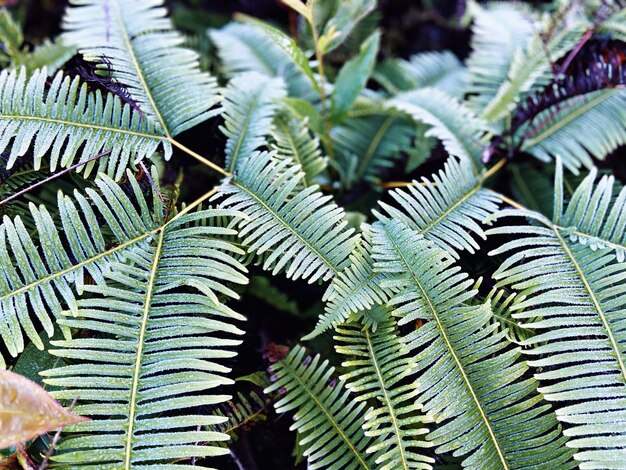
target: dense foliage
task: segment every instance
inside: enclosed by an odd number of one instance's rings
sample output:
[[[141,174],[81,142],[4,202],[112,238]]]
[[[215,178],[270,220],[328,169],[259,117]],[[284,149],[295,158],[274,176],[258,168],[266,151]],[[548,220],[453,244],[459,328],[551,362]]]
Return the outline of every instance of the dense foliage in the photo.
[[[5,467],[132,469],[237,468],[516,469],[626,468],[626,189],[622,185],[626,136],[626,10],[619,1],[556,1],[535,6],[512,2],[460,2],[449,12],[424,2],[416,9],[443,32],[469,37],[470,51],[424,51],[399,59],[392,25],[373,0],[283,0],[272,18],[210,13],[197,2],[150,0],[69,0],[58,36],[46,40],[19,24],[25,9],[0,10],[0,305],[0,366],[36,381],[75,414],[68,415],[46,396],[42,403],[59,416],[48,428],[40,422],[10,437],[21,421],[9,416],[20,392],[32,399],[44,393],[6,372],[0,382],[0,431],[12,446],[2,452]],[[64,423],[71,425],[22,444],[20,440]]]

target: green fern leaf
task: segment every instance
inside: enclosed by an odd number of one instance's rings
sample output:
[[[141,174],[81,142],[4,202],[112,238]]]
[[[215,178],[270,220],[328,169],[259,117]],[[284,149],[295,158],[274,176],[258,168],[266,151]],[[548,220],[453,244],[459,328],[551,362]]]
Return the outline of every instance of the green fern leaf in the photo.
[[[543,161],[550,161],[554,156],[559,155],[568,169],[577,174],[582,165],[590,169],[593,165],[592,157],[602,159],[620,145],[626,144],[626,128],[623,124],[626,119],[626,91],[622,88],[610,88],[589,93],[571,98],[541,113],[530,123],[519,130],[515,137],[522,140],[521,150],[528,152]]]
[[[350,468],[375,468],[372,457],[367,455],[366,450],[376,441],[365,435],[362,428],[366,403],[357,403],[342,381],[334,381],[332,375],[335,369],[329,366],[328,361],[321,362],[319,354],[312,359],[301,346],[295,346],[288,354],[286,358],[272,366],[273,384],[264,391],[268,393],[284,390],[284,396],[275,405],[277,412],[282,414],[296,409],[292,430],[298,431],[300,437],[299,444],[303,449],[308,461],[308,467],[312,469],[325,468],[331,469]]]
[[[442,52],[426,52],[413,55],[409,60],[399,59],[390,59],[380,64],[374,73],[373,78],[383,86],[390,94],[395,95],[401,92],[405,92],[427,87],[439,89],[456,98],[461,98],[465,87],[465,81],[467,70],[454,54],[448,51]]]
[[[409,354],[409,349],[401,340],[394,322],[390,321],[378,326],[376,332],[365,331],[359,324],[347,324],[337,327],[335,339],[338,343],[335,348],[340,353],[349,357],[342,365],[348,371],[340,378],[346,382],[346,387],[357,395],[357,401],[375,400],[376,406],[366,414],[364,428],[366,435],[377,438],[377,442],[367,453],[381,452],[376,462],[379,468],[387,470],[404,469],[429,469],[435,460],[420,453],[421,449],[430,447],[429,443],[419,438],[429,431],[420,424],[427,421],[427,417],[420,415],[421,405],[414,403],[419,390],[415,382],[405,383],[407,378],[413,376],[416,366]]]
[[[231,173],[249,156],[266,143],[266,137],[270,132],[270,127],[277,108],[276,100],[285,96],[284,82],[279,78],[269,78],[254,72],[249,72],[240,75],[231,80],[224,93],[223,111],[225,123],[220,129],[228,138],[226,145],[226,168]]]
[[[260,255],[271,250],[263,264],[264,269],[271,270],[275,274],[285,269],[288,279],[307,279],[311,283],[319,279],[327,280],[336,275],[342,270],[359,237],[352,235],[354,230],[346,228],[343,210],[330,202],[331,196],[322,196],[316,185],[297,192],[297,187],[302,184],[303,174],[298,166],[286,160],[275,162],[273,153],[262,152],[254,154],[244,160],[229,184],[220,187],[220,195],[226,196],[221,205],[244,213],[246,217],[238,221],[239,233],[243,244]]]
[[[540,390],[546,399],[556,403],[558,419],[570,425],[565,434],[573,438],[567,445],[580,450],[575,456],[583,468],[617,468],[624,460],[623,442],[626,438],[622,417],[626,411],[623,403],[626,398],[626,321],[622,313],[626,307],[626,298],[620,286],[626,275],[626,264],[616,262],[612,249],[586,246],[570,239],[579,240],[586,235],[575,228],[561,227],[556,222],[580,222],[583,228],[595,233],[603,220],[599,215],[608,209],[607,179],[595,191],[591,191],[592,177],[581,185],[564,215],[562,208],[562,190],[557,191],[554,223],[541,215],[530,211],[504,210],[497,217],[519,216],[530,219],[534,225],[500,227],[489,230],[488,235],[502,234],[515,235],[515,239],[492,251],[493,255],[513,252],[494,274],[499,286],[510,286],[527,298],[515,305],[514,317],[522,322],[522,326],[534,329],[536,334],[521,344],[533,348],[527,352],[533,359],[528,363],[537,370],[535,376],[541,383]],[[557,173],[557,189],[562,173],[560,169]],[[589,223],[587,217],[599,217]],[[608,232],[614,227],[606,225]],[[619,203],[616,212],[622,209]]]
[[[204,121],[215,114],[214,106],[218,101],[216,80],[208,74],[200,71],[198,57],[194,51],[181,47],[185,38],[173,29],[171,22],[167,17],[162,1],[146,0],[72,0],[64,18],[64,42],[70,45],[76,45],[87,60],[98,61],[104,57],[111,63],[112,77],[122,83],[143,114],[158,125],[161,131],[168,139]]]
[[[326,169],[328,162],[328,158],[321,155],[319,138],[312,136],[307,127],[307,119],[300,121],[290,116],[290,113],[283,113],[275,118],[273,123],[271,135],[273,142],[271,146],[275,153],[277,160],[287,159],[291,159],[293,163],[300,165],[304,174],[303,181],[304,186],[308,186],[312,185],[316,177]]]
[[[495,333],[497,325],[491,324],[492,313],[488,303],[477,306],[465,306],[477,293],[470,289],[472,281],[455,266],[449,255],[396,221],[375,224],[373,238],[375,268],[392,276],[383,285],[395,292],[390,302],[400,325],[417,320],[427,321],[422,326],[407,335],[404,341],[414,350],[420,384],[419,400],[440,426],[427,436],[440,452],[453,451],[454,456],[465,456],[464,466],[485,469],[534,468],[538,466],[572,468],[571,451],[564,446],[566,439],[562,436],[556,418],[536,390],[535,380],[522,378],[528,366],[519,360],[520,349],[511,347],[503,332]]]
[[[117,180],[121,178],[130,163],[151,156],[162,143],[168,159],[172,147],[164,139],[156,127],[110,93],[104,98],[100,92],[88,93],[86,84],[81,85],[78,78],[71,79],[58,72],[47,89],[46,83],[47,75],[45,69],[38,70],[28,79],[24,68],[19,73],[14,71],[3,71],[0,75],[0,152],[11,146],[7,168],[11,168],[17,159],[32,149],[35,169],[39,169],[45,156],[51,172],[58,167],[66,168],[76,163],[88,160],[104,151],[111,151],[109,156],[86,164],[83,170],[87,176],[95,166]]]
[[[487,238],[480,224],[498,209],[499,197],[497,193],[482,188],[481,178],[475,176],[466,160],[458,161],[451,157],[446,163],[443,170],[433,176],[431,181],[424,178],[421,183],[416,181],[405,190],[398,189],[388,192],[398,205],[398,208],[381,201],[382,212],[375,211],[375,215],[382,221],[398,220],[458,258],[458,251],[465,250],[473,254],[480,248],[474,237]]]
[[[177,217],[159,229],[141,246],[135,245],[124,263],[112,263],[107,274],[107,284],[84,287],[93,297],[79,301],[77,314],[58,321],[62,326],[91,332],[90,337],[51,342],[54,347],[52,354],[75,361],[72,365],[45,371],[45,383],[63,388],[52,393],[59,399],[80,398],[75,410],[94,419],[84,425],[67,429],[68,435],[57,448],[55,459],[60,468],[73,468],[76,462],[90,466],[130,469],[147,465],[164,467],[173,460],[226,454],[227,450],[210,443],[229,439],[224,433],[197,429],[226,421],[226,417],[199,412],[200,407],[222,403],[232,398],[215,389],[234,383],[223,375],[231,370],[221,364],[221,360],[236,355],[231,349],[241,342],[236,338],[244,332],[231,323],[245,319],[220,302],[220,298],[238,298],[226,283],[246,284],[245,269],[230,255],[242,252],[218,238],[226,230],[193,223],[198,219],[234,214],[212,209]],[[176,468],[194,468],[190,464],[177,464]],[[188,291],[175,290],[184,286]]]
[[[386,275],[373,271],[373,262],[371,258],[371,235],[369,227],[364,225],[362,233],[363,237],[355,252],[350,255],[350,263],[335,277],[325,293],[323,299],[326,303],[324,313],[320,317],[314,330],[301,339],[310,340],[333,327],[346,321],[352,314],[369,310],[376,306],[385,304],[388,299],[388,293],[380,286]],[[376,322],[370,322],[373,329],[376,329]]]
[[[400,94],[389,101],[388,106],[399,111],[406,113],[416,121],[431,126],[425,135],[436,137],[441,140],[448,153],[463,159],[469,160],[474,166],[474,172],[478,174],[483,167],[482,158],[484,148],[483,139],[488,130],[488,126],[486,122],[479,118],[463,104],[439,90],[431,88],[427,88]]]

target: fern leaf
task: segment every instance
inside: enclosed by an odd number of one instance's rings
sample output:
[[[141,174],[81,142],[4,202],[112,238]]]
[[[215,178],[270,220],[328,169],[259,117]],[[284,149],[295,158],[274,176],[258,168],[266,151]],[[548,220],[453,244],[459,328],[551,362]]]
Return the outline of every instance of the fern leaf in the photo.
[[[335,369],[329,366],[328,361],[322,362],[319,355],[311,358],[301,346],[295,346],[288,354],[286,358],[272,366],[273,384],[265,390],[265,394],[283,390],[285,395],[275,405],[276,411],[280,414],[295,410],[294,423],[290,429],[298,431],[300,438],[299,444],[303,449],[311,469],[324,468],[375,468],[372,457],[367,455],[366,451],[375,440],[365,435],[362,429],[363,420],[362,416],[365,411],[366,403],[357,403],[342,381],[334,381],[332,375]]]
[[[373,116],[350,118],[340,125],[334,126],[331,132],[334,147],[337,154],[337,165],[345,187],[350,188],[356,183],[364,180],[373,184],[381,181],[381,171],[387,168],[391,168],[400,156],[402,151],[408,151],[415,132],[415,126],[401,116],[390,114],[373,115]]]
[[[301,339],[310,340],[332,327],[344,322],[354,313],[366,311],[378,305],[383,305],[388,299],[388,293],[380,286],[386,275],[374,271],[371,256],[371,234],[368,226],[363,226],[363,237],[355,252],[350,255],[350,263],[333,280],[325,292],[323,299],[326,303],[325,312],[321,315],[315,328],[311,333]],[[376,322],[371,325],[376,330]]]
[[[301,191],[296,191],[304,176],[299,167],[288,161],[275,162],[273,153],[254,153],[245,160],[229,184],[220,187],[220,194],[225,197],[221,205],[243,212],[247,216],[238,223],[239,233],[243,243],[248,249],[261,255],[268,251],[272,251],[263,263],[264,269],[271,269],[274,274],[286,269],[287,278],[306,279],[311,283],[319,279],[327,280],[339,273],[346,263],[349,255],[353,250],[358,237],[353,235],[354,229],[347,229],[343,210],[330,202],[331,197],[322,195],[316,186],[311,186]]]
[[[335,347],[338,352],[349,357],[341,364],[348,371],[341,377],[349,390],[357,394],[357,401],[375,400],[376,406],[365,415],[365,423],[363,427],[367,435],[377,438],[377,442],[372,448],[368,449],[368,453],[381,452],[376,462],[381,469],[428,469],[435,460],[421,454],[420,450],[430,447],[429,443],[419,438],[429,431],[420,424],[427,421],[426,416],[420,415],[421,405],[414,403],[419,389],[414,382],[405,383],[407,378],[413,375],[416,365],[409,356],[409,349],[402,341],[393,320],[380,325],[374,333],[364,329],[358,324],[347,324],[337,327],[335,339],[338,343]]]
[[[584,182],[564,216],[562,209],[562,194],[557,194],[555,201],[555,223],[531,211],[505,210],[498,217],[519,216],[528,218],[539,225],[507,226],[491,229],[489,235],[501,234],[516,235],[514,239],[489,254],[512,253],[494,274],[499,286],[510,286],[527,298],[515,305],[514,317],[537,333],[521,344],[531,347],[529,364],[537,370],[535,376],[541,383],[540,390],[547,400],[556,403],[558,419],[571,425],[564,433],[573,438],[567,445],[580,450],[575,456],[583,468],[615,468],[624,458],[623,442],[626,438],[626,427],[622,418],[625,412],[623,403],[626,398],[626,323],[623,312],[626,307],[626,296],[620,286],[626,275],[626,265],[614,262],[616,255],[608,248],[593,249],[569,239],[568,234],[577,229],[560,227],[556,222],[580,221],[584,229],[596,229],[602,217],[587,225],[585,217],[605,211],[608,206],[606,179],[596,191],[591,191],[591,178]],[[584,232],[579,232],[574,239],[584,236]]]
[[[465,250],[473,254],[480,248],[474,237],[486,238],[480,223],[498,209],[499,197],[496,193],[482,188],[482,179],[474,175],[467,161],[458,161],[451,157],[446,163],[443,170],[433,176],[431,181],[424,178],[421,183],[416,181],[405,190],[398,189],[388,192],[399,207],[395,207],[384,202],[379,202],[382,212],[374,212],[379,220],[386,221],[391,219],[400,221],[458,258],[458,251]]]
[[[327,166],[328,161],[327,157],[323,157],[320,148],[319,138],[312,136],[307,127],[307,120],[299,121],[292,117],[287,112],[274,118],[271,135],[273,140],[272,147],[275,153],[277,160],[287,159],[291,159],[295,164],[300,165],[304,174],[303,181],[304,186],[308,186],[312,185],[314,180]]]
[[[146,0],[72,0],[64,18],[64,40],[67,44],[76,45],[87,60],[96,61],[106,58],[111,63],[112,77],[123,84],[144,115],[156,123],[163,134],[170,138],[204,121],[217,113],[213,108],[218,100],[216,80],[208,74],[200,71],[197,52],[181,47],[185,38],[173,29],[162,1]]]
[[[231,174],[242,161],[266,143],[266,137],[270,132],[270,127],[277,108],[276,100],[285,96],[284,84],[280,78],[269,78],[254,72],[248,72],[240,75],[231,80],[224,93],[223,111],[225,123],[220,129],[228,138],[226,145],[226,168]]]
[[[219,30],[209,30],[209,34],[212,40],[217,47],[222,68],[221,70],[227,77],[232,78],[241,73],[248,72],[257,72],[270,77],[281,77],[286,84],[289,96],[298,97],[315,103],[319,98],[319,93],[310,79],[298,68],[284,51],[260,28],[251,24],[231,23]]]
[[[187,214],[170,221],[141,246],[135,246],[124,263],[113,263],[107,275],[107,284],[84,287],[93,297],[79,301],[76,318],[70,315],[58,322],[66,327],[89,331],[91,337],[51,342],[54,347],[52,354],[75,361],[72,365],[46,371],[45,383],[64,388],[53,393],[57,399],[81,398],[76,410],[95,419],[82,426],[74,426],[56,450],[55,459],[61,468],[71,468],[76,461],[93,466],[129,469],[149,465],[162,465],[173,460],[225,454],[227,450],[209,443],[229,439],[224,433],[196,429],[222,422],[227,418],[199,412],[200,407],[222,403],[232,398],[215,389],[234,383],[223,375],[231,370],[221,364],[221,360],[236,355],[231,349],[241,342],[236,337],[244,333],[232,322],[245,319],[220,302],[220,298],[238,298],[237,294],[227,287],[227,283],[246,284],[245,269],[231,255],[241,251],[217,238],[224,229],[194,225],[195,219],[225,215],[217,209]],[[185,286],[189,291],[174,290]]]
[[[482,167],[482,157],[484,148],[483,139],[488,130],[488,125],[460,102],[439,90],[431,88],[419,90],[400,94],[388,102],[388,107],[396,109],[409,115],[416,121],[431,126],[425,135],[437,137],[443,144],[449,154],[468,160],[473,163],[476,174]]]
[[[100,169],[116,179],[121,178],[130,162],[151,156],[162,143],[167,158],[171,152],[171,145],[165,141],[157,128],[111,94],[104,97],[100,92],[88,93],[86,84],[81,85],[78,78],[71,79],[58,72],[47,91],[46,86],[47,73],[44,69],[38,70],[28,79],[24,68],[19,73],[14,71],[3,71],[0,76],[0,153],[11,145],[7,168],[11,168],[17,159],[32,149],[35,169],[39,169],[45,155],[51,171],[59,167],[66,168],[76,163],[87,160],[105,150],[111,150],[111,154],[97,162],[93,161],[85,165],[84,171],[87,175],[97,164]]]
[[[593,165],[592,157],[602,159],[620,145],[626,144],[626,129],[623,124],[626,120],[626,91],[622,88],[608,88],[571,98],[539,114],[529,126],[525,126],[518,132],[517,137],[523,137],[521,149],[544,161],[550,161],[554,156],[559,155],[568,169],[577,174],[582,165],[590,169]]]
[[[614,250],[618,262],[623,262],[626,258],[626,188],[622,188],[616,198],[613,197],[615,190],[615,178],[611,175],[602,176],[596,183],[597,171],[594,167],[589,174],[576,189],[565,209],[554,219],[556,223],[564,227],[573,229],[568,231],[570,240],[579,242],[588,246],[593,250],[607,248]],[[562,199],[554,205],[558,208],[564,208],[563,191],[560,187],[555,193],[555,197]],[[562,166],[557,163],[557,173],[562,171]],[[562,175],[558,175],[556,183],[563,180]]]
[[[483,7],[472,1],[469,6],[473,21],[472,32],[472,52],[467,61],[469,73],[467,92],[470,94],[469,105],[477,114],[483,112],[496,97],[501,87],[505,86],[517,54],[522,54],[529,40],[535,32],[534,18],[529,8],[520,3],[493,2],[487,7]]]
[[[511,347],[503,332],[495,333],[496,325],[491,324],[491,310],[488,303],[477,306],[463,305],[475,296],[476,292],[470,289],[472,281],[455,266],[449,255],[396,221],[385,224],[375,223],[373,237],[375,268],[392,276],[384,285],[395,293],[389,302],[400,325],[419,319],[427,322],[406,336],[405,341],[414,351],[420,383],[419,401],[424,404],[424,411],[432,416],[441,425],[427,436],[440,452],[453,451],[454,456],[465,456],[464,466],[475,468],[534,468],[538,466],[572,468],[571,451],[564,446],[566,439],[562,436],[556,418],[536,390],[535,380],[521,378],[528,367],[519,360],[520,349]]]
[[[409,60],[399,59],[390,59],[379,65],[372,77],[381,84],[392,95],[427,87],[439,89],[454,97],[461,98],[465,87],[466,69],[456,56],[447,50],[443,52],[426,52],[413,55]]]
[[[117,184],[104,175],[95,183],[99,191],[86,189],[88,199],[77,191],[74,196],[76,202],[60,193],[58,199],[58,212],[63,230],[58,230],[50,213],[42,206],[38,208],[31,204],[30,211],[37,228],[37,237],[31,238],[19,216],[12,220],[5,216],[0,227],[0,318],[0,334],[10,354],[14,356],[25,348],[22,330],[41,349],[43,345],[31,318],[31,311],[51,337],[54,327],[50,314],[57,318],[66,307],[75,314],[78,308],[75,292],[81,293],[84,288],[83,278],[87,273],[99,284],[103,283],[109,264],[126,256],[135,248],[147,244],[161,224],[164,209],[158,198],[154,198],[154,207],[150,210],[134,178],[129,178],[140,209],[135,208],[129,198]],[[113,246],[106,246],[98,218],[104,218],[106,228],[111,231],[114,242]]]

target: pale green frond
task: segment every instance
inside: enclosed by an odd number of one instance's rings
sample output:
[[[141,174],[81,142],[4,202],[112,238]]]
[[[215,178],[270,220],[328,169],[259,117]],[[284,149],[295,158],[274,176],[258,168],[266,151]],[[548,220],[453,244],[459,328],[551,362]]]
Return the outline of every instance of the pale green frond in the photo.
[[[588,246],[593,250],[607,248],[614,250],[618,262],[623,262],[626,258],[626,188],[622,188],[615,198],[615,179],[613,175],[604,175],[596,183],[597,171],[594,167],[589,174],[578,186],[567,204],[563,203],[563,190],[555,191],[555,197],[560,197],[561,201],[555,205],[563,210],[555,216],[555,222],[563,227],[570,228],[567,232],[571,241],[576,241]],[[562,172],[562,166],[557,163],[557,172]]]
[[[471,288],[472,282],[453,262],[447,254],[398,222],[394,221],[384,224],[378,223],[374,225],[373,241],[375,268],[390,275],[390,279],[383,284],[395,293],[389,302],[400,325],[419,319],[426,322],[403,339],[414,352],[419,382],[419,400],[424,406],[423,410],[434,418],[439,426],[426,437],[436,446],[438,452],[453,452],[453,456],[464,456],[464,467],[491,469],[573,468],[576,464],[570,460],[573,452],[567,448],[556,418],[536,390],[536,380],[523,378],[528,366],[519,360],[520,348],[515,348],[506,340],[504,332],[496,332],[489,303],[472,306],[465,305],[477,295]]]
[[[520,345],[534,334],[533,330],[523,327],[520,321],[513,316],[516,311],[516,305],[525,300],[525,296],[519,295],[517,292],[509,293],[503,289],[494,288],[489,293],[486,298],[491,304],[494,323],[498,324],[500,329],[505,332],[506,337],[509,341]]]
[[[376,461],[377,468],[388,470],[405,469],[430,469],[435,459],[424,455],[424,449],[432,445],[422,438],[429,430],[422,424],[429,420],[421,413],[422,405],[417,403],[418,387],[415,382],[406,379],[414,375],[416,366],[393,321],[389,321],[378,326],[376,332],[369,331],[358,324],[346,324],[338,326],[334,338],[337,342],[335,348],[341,354],[348,357],[341,365],[348,371],[340,378],[346,382],[346,387],[357,395],[357,401],[371,401],[375,403],[374,408],[366,413],[363,427],[367,436],[375,437],[378,441],[367,451],[381,453]]]
[[[24,68],[19,71],[3,71],[0,76],[0,153],[10,147],[10,154],[6,168],[11,168],[15,161],[29,151],[33,153],[35,169],[39,168],[45,160],[51,171],[85,161],[105,151],[112,151],[109,155],[86,164],[83,170],[87,175],[95,167],[116,179],[121,178],[127,167],[137,161],[149,157],[162,145],[167,158],[171,152],[171,145],[165,141],[157,127],[111,93],[104,96],[98,91],[89,94],[86,83],[81,84],[78,78],[71,79],[59,72],[48,87],[46,69],[37,70],[29,79]]]
[[[359,236],[353,236],[354,229],[346,229],[347,222],[344,217],[344,211],[331,201],[332,197],[322,195],[317,186],[310,186],[301,191],[297,189],[302,183],[303,174],[298,166],[286,160],[276,162],[273,153],[255,153],[243,161],[231,181],[221,186],[218,196],[223,197],[222,205],[242,212],[246,217],[238,221],[239,235],[247,249],[260,255],[272,251],[263,262],[264,269],[270,270],[275,274],[284,270],[289,279],[307,279],[310,284],[320,279],[327,280],[337,275],[345,266]]]
[[[300,165],[304,174],[303,181],[304,186],[309,186],[314,183],[315,178],[326,169],[328,162],[328,158],[323,156],[321,151],[319,138],[312,135],[309,131],[306,119],[301,121],[292,116],[291,113],[286,112],[275,117],[272,126],[271,136],[273,141],[271,146],[275,153],[276,160],[291,159],[295,164]]]
[[[0,41],[3,47],[1,51],[12,59],[20,58],[21,50],[24,40],[22,29],[18,23],[13,18],[10,12],[3,7],[0,11]]]
[[[325,292],[323,299],[325,303],[325,312],[321,315],[315,328],[312,332],[303,338],[303,340],[311,339],[339,324],[345,322],[352,314],[369,310],[378,305],[384,305],[388,299],[388,293],[381,286],[381,282],[386,278],[385,274],[374,271],[371,256],[371,234],[368,226],[363,226],[362,239],[354,252],[350,254],[349,263],[333,280]],[[368,322],[372,328],[376,328],[376,322]]]
[[[127,470],[147,466],[168,465],[174,460],[226,454],[227,450],[213,443],[229,439],[226,434],[203,428],[225,421],[225,417],[200,411],[199,408],[223,403],[231,398],[221,388],[234,382],[225,376],[230,370],[222,361],[235,355],[233,348],[241,342],[237,337],[244,332],[232,323],[245,319],[219,300],[239,297],[226,284],[246,284],[245,269],[232,255],[242,252],[219,238],[225,229],[195,224],[195,219],[225,215],[223,211],[211,209],[198,213],[190,213],[174,219],[154,233],[144,244],[133,246],[123,262],[111,263],[105,285],[85,286],[91,297],[78,301],[77,312],[59,321],[62,326],[91,332],[89,337],[51,342],[54,347],[52,354],[71,360],[71,365],[44,372],[45,383],[62,388],[52,393],[59,399],[79,398],[75,411],[94,420],[66,429],[66,435],[56,450],[54,458],[58,468],[119,468]],[[191,460],[177,466],[193,468]]]
[[[380,201],[381,212],[376,211],[375,214],[380,220],[387,221],[391,219],[401,221],[408,227],[430,240],[457,258],[460,251],[476,252],[480,247],[475,238],[486,239],[482,224],[487,217],[497,211],[500,199],[497,193],[482,188],[482,180],[473,174],[471,167],[466,160],[459,161],[452,157],[446,163],[443,170],[432,176],[432,180],[423,178],[421,182],[415,181],[405,189],[396,189],[389,192],[398,207]]]
[[[36,318],[48,335],[52,336],[54,330],[53,317],[58,317],[66,307],[76,314],[78,308],[76,294],[83,292],[85,275],[89,275],[98,284],[104,284],[104,274],[109,271],[111,261],[121,260],[133,250],[147,245],[162,222],[163,208],[158,198],[154,197],[154,206],[150,209],[133,176],[128,175],[137,203],[137,208],[118,184],[103,175],[95,183],[99,191],[87,188],[86,197],[76,191],[73,200],[60,192],[58,198],[58,216],[63,230],[56,229],[54,219],[44,206],[37,207],[31,204],[30,211],[37,228],[37,236],[31,237],[20,218],[11,219],[5,216],[0,231],[0,332],[4,344],[11,355],[15,356],[24,349],[23,331],[39,348],[43,346],[31,316]],[[111,233],[114,244],[108,247],[102,232],[104,227]],[[104,219],[103,225],[98,219]]]
[[[616,255],[608,248],[593,250],[583,244],[570,240],[569,234],[576,228],[562,228],[540,215],[529,211],[506,210],[499,217],[517,216],[530,218],[534,224],[499,227],[488,231],[488,235],[503,234],[516,237],[490,253],[509,255],[493,276],[500,286],[510,286],[527,298],[515,305],[514,317],[525,327],[535,330],[536,334],[522,343],[531,348],[527,352],[531,357],[529,364],[537,370],[535,376],[541,383],[540,392],[557,407],[558,420],[568,424],[565,434],[572,437],[568,445],[579,450],[575,458],[581,462],[581,468],[617,468],[624,459],[624,443],[626,438],[626,319],[623,314],[626,307],[626,296],[621,285],[626,276],[626,264],[615,262]],[[602,197],[606,193],[601,189],[591,193],[588,179],[573,202],[572,211],[554,220],[586,220],[578,216],[587,204],[581,203],[584,194],[593,195],[589,205],[603,206]],[[562,213],[557,200],[557,215]]]
[[[297,431],[300,438],[299,444],[308,460],[308,469],[369,469],[376,468],[373,457],[367,454],[366,450],[376,441],[372,437],[366,436],[362,428],[364,423],[363,416],[366,411],[366,404],[357,402],[344,384],[333,377],[334,367],[329,366],[328,360],[322,361],[318,354],[313,358],[306,355],[305,349],[298,345],[288,352],[286,358],[271,366],[273,384],[265,390],[266,394],[283,390],[284,395],[275,405],[276,411],[281,414],[295,410],[294,422],[290,429]]]
[[[576,174],[582,166],[589,168],[593,166],[593,158],[601,159],[626,142],[626,90],[622,88],[607,88],[571,98],[558,104],[541,113],[531,122],[519,130],[515,137],[523,138],[521,150],[529,153],[543,161],[549,161],[557,155],[561,157],[565,166]]]
[[[373,74],[373,78],[383,86],[390,94],[395,95],[399,93],[427,87],[439,89],[456,98],[461,98],[464,92],[467,70],[455,55],[447,50],[442,52],[425,52],[416,54],[407,59],[389,59],[381,63]]]
[[[49,75],[53,75],[76,54],[76,47],[66,45],[58,39],[53,41],[47,40],[36,46],[34,50],[23,57],[19,64],[24,66],[29,74],[33,73],[38,69],[45,67]]]
[[[537,32],[530,37],[526,46],[515,50],[506,79],[499,86],[496,93],[481,111],[481,116],[491,122],[496,122],[511,113],[527,92],[536,88],[540,85],[547,85],[553,74],[551,67],[555,63],[576,46],[589,25],[580,24],[555,32],[547,42]]]
[[[494,2],[483,7],[473,0],[468,6],[473,21],[472,30],[471,54],[467,61],[467,65],[469,72],[467,91],[470,95],[468,103],[472,110],[480,114],[497,95],[501,87],[506,83],[517,54],[522,54],[526,47],[529,40],[536,32],[536,25],[531,10],[521,3],[507,2]]]
[[[215,410],[214,414],[226,418],[225,422],[209,426],[207,427],[212,431],[228,435],[231,441],[236,441],[239,433],[243,433],[247,427],[251,427],[256,423],[263,421],[267,418],[267,414],[271,401],[271,397],[262,397],[257,393],[253,391],[248,394],[237,393],[236,397]],[[216,445],[225,447],[230,443],[227,441],[215,442]]]
[[[224,118],[224,124],[220,128],[227,138],[225,154],[227,171],[231,173],[256,150],[266,144],[266,137],[271,133],[271,125],[277,109],[277,100],[285,96],[284,82],[279,78],[270,78],[255,72],[248,72],[237,76],[230,81],[224,92],[223,112]]]
[[[287,87],[288,95],[314,101],[319,98],[318,92],[308,77],[298,68],[284,51],[259,27],[252,24],[230,23],[218,30],[209,30],[208,34],[216,46],[221,63],[221,70],[227,77],[232,78],[241,73],[254,71],[270,77],[282,77]]]
[[[407,152],[410,148],[411,142],[416,132],[415,125],[403,117],[398,115],[381,113],[376,115],[351,118],[339,125],[333,127],[331,134],[335,151],[340,176],[345,187],[350,189],[354,184],[364,181],[374,184],[381,181],[381,171],[392,167],[400,157],[402,152]]]
[[[474,171],[477,175],[483,167],[482,158],[485,146],[483,140],[489,129],[487,123],[478,117],[463,104],[440,90],[432,88],[428,88],[410,92],[401,93],[389,101],[388,106],[405,113],[412,117],[416,121],[431,126],[425,135],[437,137],[441,141],[449,154],[471,161],[475,169]]]
[[[214,106],[218,101],[217,84],[214,78],[199,69],[199,60],[196,52],[182,47],[184,36],[174,30],[162,1],[148,0],[72,0],[65,14],[63,25],[64,30],[63,39],[69,45],[76,45],[87,60],[99,62],[105,57],[110,63],[112,77],[124,86],[145,117],[155,122],[166,137],[174,136],[204,121],[216,113]]]

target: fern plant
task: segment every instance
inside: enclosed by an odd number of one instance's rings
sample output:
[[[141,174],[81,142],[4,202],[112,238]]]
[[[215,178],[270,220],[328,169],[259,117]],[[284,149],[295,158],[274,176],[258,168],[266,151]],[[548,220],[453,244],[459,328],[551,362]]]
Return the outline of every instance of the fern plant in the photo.
[[[521,2],[469,3],[453,14],[433,2],[406,6],[406,14],[449,34],[468,33],[470,52],[462,50],[401,54],[392,26],[391,7],[368,0],[282,0],[283,14],[259,20],[249,11],[226,18],[209,9],[158,0],[71,0],[65,9],[58,38],[42,38],[24,23],[21,8],[0,12],[0,366],[34,379],[64,406],[88,419],[23,444],[10,436],[28,421],[3,409],[13,399],[0,382],[0,431],[13,446],[0,451],[0,466],[19,460],[26,467],[127,469],[260,468],[397,469],[463,468],[482,469],[626,468],[626,198],[621,161],[626,140],[624,9],[621,2],[546,3],[541,11]]]

